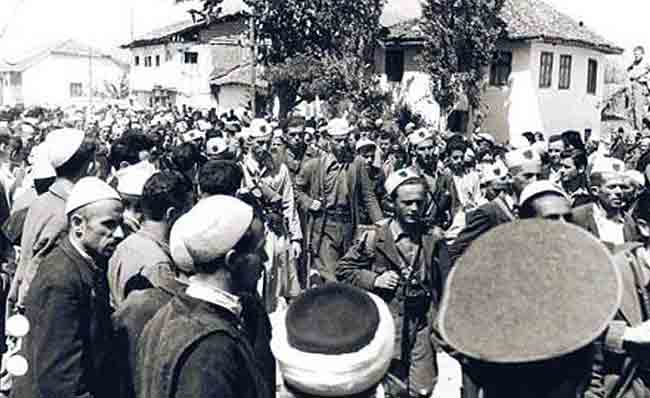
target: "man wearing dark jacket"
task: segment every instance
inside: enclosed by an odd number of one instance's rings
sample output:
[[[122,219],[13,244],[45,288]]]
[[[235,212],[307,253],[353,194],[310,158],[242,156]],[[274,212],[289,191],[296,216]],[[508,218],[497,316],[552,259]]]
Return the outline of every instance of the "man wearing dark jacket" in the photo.
[[[171,230],[170,249],[175,264],[182,271],[195,274],[189,278],[189,286],[157,312],[141,332],[137,345],[135,392],[139,398],[170,397],[271,398],[275,392],[275,362],[270,350],[270,323],[262,307],[252,307],[248,301],[255,291],[266,259],[264,249],[264,223],[254,216],[252,207],[233,197],[218,195],[203,199],[191,210],[179,219]],[[251,319],[259,320],[257,324],[251,326]]]
[[[436,381],[437,371],[435,352],[431,339],[431,327],[435,318],[445,279],[449,269],[449,262],[446,246],[440,235],[426,226],[422,219],[426,204],[426,188],[421,176],[410,169],[403,169],[395,172],[387,179],[386,190],[395,207],[395,217],[377,223],[374,230],[367,231],[339,262],[336,275],[339,280],[376,294],[387,303],[396,325],[395,348],[392,363],[389,372],[395,382],[389,389],[390,396],[398,396],[409,391],[410,396],[430,396]]]
[[[353,160],[348,141],[352,129],[345,119],[332,119],[327,127],[332,153],[306,162],[295,181],[295,186],[299,204],[305,213],[309,212],[307,232],[308,253],[313,259],[311,274],[312,282],[318,282],[319,277],[330,282],[335,280],[335,270],[337,262],[345,253],[355,235],[356,229],[360,222],[361,213],[360,208],[365,207],[371,222],[378,222],[383,216],[366,169],[362,161],[358,158]]]
[[[25,315],[33,327],[23,342],[23,353],[29,364],[29,370],[25,376],[16,378],[11,397],[18,398],[80,397],[89,398],[114,397],[114,380],[111,376],[113,368],[111,359],[112,345],[111,313],[106,275],[106,262],[123,236],[121,227],[123,207],[119,195],[108,185],[94,177],[87,177],[79,181],[72,190],[66,204],[65,214],[68,218],[70,230],[66,238],[44,258],[25,300]]]

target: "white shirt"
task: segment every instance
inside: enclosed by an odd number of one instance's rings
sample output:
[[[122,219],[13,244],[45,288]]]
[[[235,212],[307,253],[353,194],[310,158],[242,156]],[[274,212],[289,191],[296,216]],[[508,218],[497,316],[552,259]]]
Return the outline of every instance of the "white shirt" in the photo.
[[[601,241],[617,245],[621,245],[625,243],[624,234],[624,222],[622,218],[611,219],[607,217],[605,210],[598,204],[593,204],[593,213],[599,236]]]

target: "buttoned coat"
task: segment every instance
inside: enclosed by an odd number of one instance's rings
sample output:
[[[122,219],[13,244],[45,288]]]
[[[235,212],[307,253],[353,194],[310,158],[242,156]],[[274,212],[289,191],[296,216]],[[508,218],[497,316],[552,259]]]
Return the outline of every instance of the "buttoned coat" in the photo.
[[[24,339],[22,352],[30,365],[26,375],[16,378],[10,397],[24,398],[82,397],[87,398],[114,397],[115,380],[113,372],[111,314],[105,270],[83,257],[66,238],[45,257],[25,299],[25,314],[32,328]]]
[[[366,206],[369,217],[373,223],[382,219],[383,215],[377,199],[373,190],[373,185],[361,160],[357,158],[350,164],[347,172],[350,197],[350,208],[352,225],[355,229],[359,224],[361,217],[360,206]],[[323,201],[324,174],[327,154],[318,158],[307,161],[303,166],[295,181],[295,186],[298,203],[305,213],[315,200]],[[307,231],[314,231],[314,228],[320,229],[324,221],[324,217],[315,217],[319,222],[314,223],[314,217],[309,217]],[[320,235],[308,233],[307,241],[316,251],[320,243]],[[309,242],[312,237],[313,241]]]

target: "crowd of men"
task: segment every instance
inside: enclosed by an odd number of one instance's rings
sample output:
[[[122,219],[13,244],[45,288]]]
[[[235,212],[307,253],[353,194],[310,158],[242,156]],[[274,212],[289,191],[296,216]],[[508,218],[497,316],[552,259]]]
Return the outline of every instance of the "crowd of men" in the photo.
[[[7,340],[3,362],[3,392],[15,398],[102,397],[430,397],[438,379],[437,352],[445,351],[461,363],[464,397],[650,397],[650,367],[644,354],[650,346],[650,130],[604,132],[600,137],[577,131],[526,132],[504,144],[480,127],[466,135],[390,120],[367,121],[348,117],[308,119],[296,114],[282,120],[173,107],[137,110],[110,105],[101,111],[80,113],[47,110],[0,114],[0,240]]]

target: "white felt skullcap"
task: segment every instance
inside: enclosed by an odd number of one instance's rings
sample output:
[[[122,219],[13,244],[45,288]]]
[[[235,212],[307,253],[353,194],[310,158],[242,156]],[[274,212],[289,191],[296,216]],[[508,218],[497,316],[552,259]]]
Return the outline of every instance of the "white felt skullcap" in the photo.
[[[52,131],[47,135],[46,140],[48,144],[49,152],[49,159],[50,163],[55,169],[63,165],[76,153],[82,144],[85,136],[84,132],[80,130],[67,128]]]
[[[416,172],[410,168],[404,168],[406,169],[397,170],[390,174],[385,183],[386,194],[389,196],[400,186],[410,180],[419,179],[422,177]]]
[[[121,201],[119,194],[108,184],[96,177],[85,177],[78,181],[74,186],[66,202],[65,214],[68,215],[74,211],[93,203],[105,200],[114,200]]]
[[[255,139],[267,139],[271,138],[273,132],[272,128],[266,120],[259,118],[252,121],[248,129],[249,133],[249,137]]]
[[[572,202],[568,195],[562,187],[557,184],[552,182],[548,180],[539,180],[531,183],[526,186],[523,190],[520,196],[520,201],[519,203],[522,208],[530,199],[544,193],[553,193],[565,198],[568,202]]]
[[[195,273],[195,264],[207,263],[223,257],[235,246],[244,235],[250,226],[253,219],[253,210],[251,206],[231,196],[217,195],[202,199],[188,212],[181,217],[173,226],[170,236],[170,252],[175,263],[178,268],[188,273]]]
[[[209,122],[205,120],[202,119],[198,121],[197,126],[198,124],[198,129],[202,131],[206,131],[212,128],[212,124]]]
[[[433,137],[429,130],[423,128],[416,131],[412,133],[408,136],[409,143],[414,146],[418,145],[423,142],[429,139],[432,139]]]
[[[493,164],[486,165],[481,168],[480,177],[480,184],[486,184],[497,180],[504,177],[508,174],[508,170],[504,163],[500,160],[496,160]]]
[[[206,146],[206,154],[209,156],[216,156],[222,154],[228,150],[228,142],[226,139],[219,137],[215,137],[207,141]]]
[[[183,141],[186,142],[191,142],[200,139],[205,138],[205,132],[201,131],[202,130],[193,129],[183,134]]]
[[[117,190],[120,194],[135,196],[142,196],[143,188],[146,182],[156,171],[149,162],[140,162],[136,164],[122,169],[118,172],[117,177],[118,181]]]
[[[542,161],[537,149],[531,146],[523,148],[509,151],[505,156],[505,162],[507,166],[511,171],[524,170],[532,172],[541,172]]]
[[[351,130],[351,127],[346,119],[342,118],[331,119],[327,126],[327,131],[330,136],[344,136],[349,134]]]
[[[358,151],[363,148],[368,147],[376,147],[376,143],[371,140],[365,138],[361,138],[363,139],[358,140],[356,144],[356,151]]]
[[[618,159],[609,157],[601,156],[595,157],[591,166],[590,175],[598,173],[603,174],[618,174],[622,175],[625,171],[625,163]]]
[[[50,163],[49,156],[49,150],[45,141],[37,146],[32,150],[33,161],[33,165],[31,173],[34,179],[43,179],[47,178],[56,177],[56,172]]]

